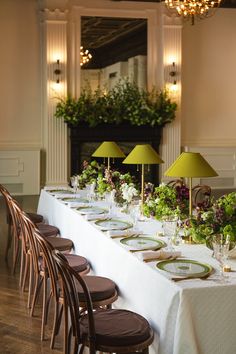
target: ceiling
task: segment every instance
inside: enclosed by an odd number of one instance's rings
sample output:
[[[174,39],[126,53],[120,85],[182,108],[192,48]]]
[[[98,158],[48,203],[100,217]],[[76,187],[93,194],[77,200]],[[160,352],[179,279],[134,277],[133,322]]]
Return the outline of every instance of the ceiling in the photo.
[[[147,21],[143,19],[96,17],[83,16],[81,22],[81,42],[84,48],[89,50],[92,54],[92,58],[90,62],[83,66],[83,69],[96,69],[105,67],[119,61],[125,61],[129,58],[138,55],[147,55]],[[222,0],[221,7],[228,8],[236,8],[236,0]],[[157,3],[160,0],[109,0],[112,1],[124,1],[147,2]]]

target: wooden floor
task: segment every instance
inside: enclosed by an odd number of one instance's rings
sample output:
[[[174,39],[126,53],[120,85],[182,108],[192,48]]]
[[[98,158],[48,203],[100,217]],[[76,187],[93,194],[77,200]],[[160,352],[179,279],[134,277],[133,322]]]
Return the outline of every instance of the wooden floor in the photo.
[[[4,260],[4,256],[7,237],[7,230],[4,201],[1,196],[0,201],[0,354],[50,354],[57,354],[62,353],[62,336],[59,335],[56,342],[56,349],[50,350],[49,346],[51,330],[51,322],[50,319],[46,333],[46,339],[44,342],[40,342],[41,313],[41,307],[39,303],[33,318],[30,317],[26,306],[27,302],[27,293],[22,294],[19,290],[18,285],[19,276],[18,271],[14,277],[11,273],[11,262],[12,258],[10,252],[8,265]],[[16,198],[25,211],[35,211],[37,206],[38,197],[34,196],[25,196],[27,197]]]

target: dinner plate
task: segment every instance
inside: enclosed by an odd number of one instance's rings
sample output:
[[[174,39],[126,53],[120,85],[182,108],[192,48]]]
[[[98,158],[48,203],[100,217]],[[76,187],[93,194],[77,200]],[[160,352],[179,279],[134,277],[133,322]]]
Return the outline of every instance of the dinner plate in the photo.
[[[165,242],[161,240],[156,239],[149,237],[142,236],[134,237],[130,236],[132,237],[127,237],[120,240],[121,243],[126,245],[130,247],[128,248],[131,250],[156,250],[166,246]]]
[[[61,200],[66,203],[70,203],[71,204],[76,203],[74,204],[81,203],[86,203],[90,202],[85,198],[79,197],[72,198],[74,197],[63,197]]]
[[[189,260],[185,260],[177,259],[175,260],[167,260],[161,261],[156,264],[156,267],[161,270],[181,277],[189,277],[193,278],[194,277],[204,277],[211,273],[212,272],[212,268],[210,265],[198,262],[199,261]]]
[[[114,219],[110,218],[112,219],[103,220],[99,220],[95,221],[95,224],[100,228],[105,231],[106,230],[124,230],[132,227],[133,225],[130,223],[125,221]]]
[[[85,215],[98,214],[102,214],[107,213],[107,209],[102,208],[95,206],[82,206],[84,207],[79,207],[75,209],[81,214]]]
[[[74,194],[74,191],[64,189],[62,190],[51,190],[48,192],[54,195],[67,194]]]

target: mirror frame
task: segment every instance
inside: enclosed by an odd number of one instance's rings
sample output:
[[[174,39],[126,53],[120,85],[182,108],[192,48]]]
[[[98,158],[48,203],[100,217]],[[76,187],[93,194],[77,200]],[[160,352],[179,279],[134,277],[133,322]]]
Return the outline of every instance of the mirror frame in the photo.
[[[81,43],[81,17],[88,16],[130,18],[142,18],[147,20],[147,89],[151,89],[153,86],[162,87],[164,81],[162,68],[163,64],[162,53],[160,53],[160,44],[162,41],[162,36],[160,22],[161,24],[161,19],[160,15],[162,7],[160,6],[153,9],[147,9],[145,5],[139,6],[141,8],[135,10],[122,3],[123,8],[118,8],[115,2],[107,8],[84,7],[74,6],[72,8],[72,15],[70,23],[71,43],[69,44],[69,48],[71,61],[69,64],[69,80],[68,84],[69,92],[75,97],[79,97],[80,93],[80,76],[81,69],[80,65],[79,50]]]

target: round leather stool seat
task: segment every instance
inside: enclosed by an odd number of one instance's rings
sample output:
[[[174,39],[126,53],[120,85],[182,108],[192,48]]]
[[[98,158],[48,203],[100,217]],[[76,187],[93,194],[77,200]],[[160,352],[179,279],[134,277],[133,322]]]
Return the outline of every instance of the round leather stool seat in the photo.
[[[45,220],[44,219],[42,215],[34,213],[28,212],[26,213],[29,218],[32,222],[36,224],[41,223]]]
[[[59,233],[60,235],[60,232],[58,228],[54,226],[47,224],[37,224],[37,227],[41,234],[45,237],[50,237],[54,236],[55,238]]]
[[[116,285],[111,279],[103,277],[97,276],[84,275],[83,278],[89,290],[91,297],[92,302],[97,301],[99,301],[107,299],[115,295],[116,291]],[[80,302],[81,301],[86,301],[84,295],[83,289],[79,283],[76,283],[76,287],[78,292]]]
[[[150,338],[151,329],[147,320],[139,314],[125,310],[108,309],[104,310],[98,310],[93,313],[96,331],[96,345],[113,346],[129,346],[138,344]],[[83,317],[85,318],[81,318],[81,334],[83,339],[83,336],[88,337],[88,323],[87,316]]]
[[[71,267],[77,272],[81,272],[85,271],[88,267],[89,265],[88,260],[84,257],[78,255],[70,254],[64,254],[64,255],[68,262]]]
[[[70,239],[59,237],[48,237],[47,240],[51,245],[53,248],[61,252],[68,251],[70,251],[73,247],[73,243]]]

